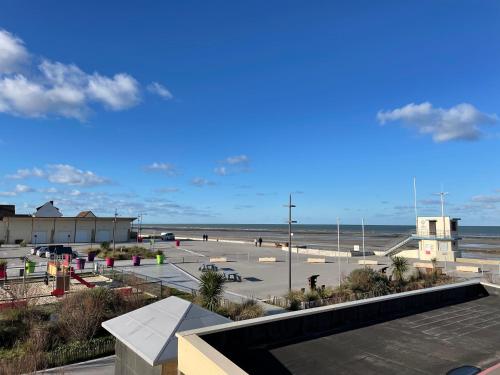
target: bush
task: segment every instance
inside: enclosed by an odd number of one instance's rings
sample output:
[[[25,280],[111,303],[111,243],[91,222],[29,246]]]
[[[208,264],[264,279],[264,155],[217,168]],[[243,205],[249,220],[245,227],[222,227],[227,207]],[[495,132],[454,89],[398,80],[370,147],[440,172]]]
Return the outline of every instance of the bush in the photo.
[[[20,247],[26,247],[27,245],[27,241],[25,240],[23,240],[19,243]]]
[[[216,311],[219,306],[221,296],[222,296],[224,288],[225,279],[223,274],[213,271],[207,271],[202,274],[200,278],[200,286],[199,290],[201,302],[201,305],[205,308],[212,311]]]
[[[387,294],[390,292],[390,288],[389,281],[385,275],[370,268],[365,268],[361,269],[356,269],[351,272],[347,279],[350,289],[355,293],[373,293],[379,295]]]
[[[138,246],[133,246],[131,247],[121,247],[115,251],[113,256],[113,251],[110,249],[101,249],[98,254],[99,257],[104,258],[109,257],[113,257],[118,260],[131,260],[133,255],[139,255],[142,259],[149,258],[156,258],[157,251],[153,252],[146,248]]]
[[[289,302],[289,308],[292,312],[293,311],[299,310],[301,306],[301,302],[305,301],[304,300],[304,293],[301,291],[297,290],[293,290],[289,292],[288,292],[286,296],[285,297]]]
[[[9,262],[5,259],[0,259],[0,267],[6,267],[8,263]]]
[[[87,340],[92,338],[100,329],[102,322],[108,319],[125,312],[126,304],[123,298],[115,291],[103,288],[96,288],[67,295],[61,304],[59,316],[59,323],[62,330],[63,336],[67,341],[78,340]]]
[[[217,311],[219,314],[227,317],[235,321],[257,318],[263,316],[264,312],[262,307],[254,300],[249,299],[241,303],[230,303],[228,306],[219,308]]]
[[[109,250],[110,248],[110,242],[105,241],[100,244],[100,248],[105,251]]]
[[[320,299],[321,299],[321,297],[317,290],[310,290],[304,294],[304,300],[308,302],[316,301]]]

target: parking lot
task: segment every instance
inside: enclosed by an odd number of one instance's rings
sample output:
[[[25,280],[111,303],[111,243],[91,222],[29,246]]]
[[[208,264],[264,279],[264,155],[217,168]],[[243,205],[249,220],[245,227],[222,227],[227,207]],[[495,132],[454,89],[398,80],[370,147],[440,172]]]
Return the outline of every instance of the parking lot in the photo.
[[[182,240],[180,246],[176,247],[175,242],[169,241],[157,241],[153,244],[146,242],[139,245],[155,250],[161,249],[165,254],[167,262],[175,265],[196,278],[200,276],[199,266],[205,263],[211,263],[210,258],[226,258],[227,262],[214,262],[221,271],[238,273],[241,277],[241,282],[230,281],[226,285],[226,291],[245,296],[265,299],[271,296],[282,296],[288,291],[288,252],[274,247],[256,247],[252,244],[209,241]],[[299,254],[292,254],[292,289],[308,288],[308,278],[312,275],[319,275],[316,285],[336,286],[339,282],[339,272],[341,278],[348,275],[351,271],[362,266],[357,263],[363,256],[347,258],[325,257],[326,263],[307,263],[307,258],[318,258],[318,256]],[[155,265],[155,259],[142,259],[140,267],[133,267],[133,271],[149,276],[162,278],[167,282],[175,279],[176,283],[187,288],[196,288],[197,284],[189,275],[184,274],[177,269],[166,265]],[[28,258],[37,262],[36,272],[45,272],[47,259],[29,255],[30,247],[23,248],[11,246],[3,246],[0,250],[1,257],[9,260],[9,277],[18,276],[23,263],[19,258],[28,254]],[[377,269],[390,266],[390,258],[370,256],[365,258],[379,261],[379,265],[371,266]],[[72,248],[84,256],[85,250],[91,248],[89,244],[73,244]],[[131,260],[115,261],[115,267],[124,267],[131,268]],[[121,247],[137,245],[136,243],[115,244],[118,252]],[[259,258],[276,258],[276,262],[259,262]],[[461,277],[480,277],[480,274],[455,274]],[[91,270],[95,264],[87,262],[85,266],[86,270]],[[447,266],[450,272],[456,265],[449,262]],[[496,267],[490,266],[490,272],[496,274]],[[93,244],[92,248],[97,249],[97,245]]]

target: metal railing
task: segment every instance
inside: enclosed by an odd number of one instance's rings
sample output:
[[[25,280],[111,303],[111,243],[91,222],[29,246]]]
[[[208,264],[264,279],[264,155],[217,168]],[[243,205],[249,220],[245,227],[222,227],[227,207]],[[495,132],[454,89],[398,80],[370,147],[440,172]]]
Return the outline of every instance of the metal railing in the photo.
[[[441,230],[437,229],[434,231],[432,231],[427,228],[423,229],[419,229],[416,233],[415,236],[420,237],[441,238],[448,238],[452,239],[456,237],[458,237],[458,233],[455,231],[453,231],[445,229],[445,230],[441,229]]]

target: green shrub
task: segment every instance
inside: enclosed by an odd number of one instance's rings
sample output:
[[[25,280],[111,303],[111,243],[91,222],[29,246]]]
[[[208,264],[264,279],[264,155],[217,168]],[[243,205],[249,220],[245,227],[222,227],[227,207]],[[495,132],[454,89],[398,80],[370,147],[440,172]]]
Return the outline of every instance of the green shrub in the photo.
[[[213,271],[207,271],[202,274],[200,278],[200,286],[199,291],[201,299],[201,305],[205,308],[212,311],[216,311],[219,306],[221,296],[222,296],[224,288],[225,279],[223,274]]]
[[[106,242],[102,242],[100,245],[100,247],[101,249],[106,251],[110,249],[110,242],[104,241]]]
[[[250,319],[261,317],[264,313],[263,308],[259,305],[257,301],[249,299],[241,303],[231,303],[227,306],[218,308],[217,311],[218,314],[225,316],[235,321],[245,320]]]
[[[304,300],[308,302],[316,301],[320,299],[321,299],[321,297],[317,290],[310,290],[304,294]]]
[[[26,240],[22,240],[20,243],[20,247],[26,247],[27,245],[27,241]]]
[[[298,290],[293,290],[289,292],[288,292],[285,297],[289,302],[289,308],[291,311],[295,311],[300,309],[301,304],[304,300],[304,294],[302,291]]]
[[[365,268],[361,269],[356,269],[351,272],[347,279],[350,289],[355,293],[373,293],[377,295],[381,295],[390,293],[390,285],[389,281],[385,275],[370,268]]]

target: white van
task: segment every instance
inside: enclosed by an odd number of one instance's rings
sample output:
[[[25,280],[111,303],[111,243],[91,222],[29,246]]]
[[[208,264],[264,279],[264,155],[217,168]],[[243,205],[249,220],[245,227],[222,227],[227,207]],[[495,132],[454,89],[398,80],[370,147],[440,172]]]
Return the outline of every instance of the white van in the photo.
[[[175,240],[175,236],[174,233],[167,232],[163,232],[162,234],[161,232],[161,239],[164,241],[173,241]]]

